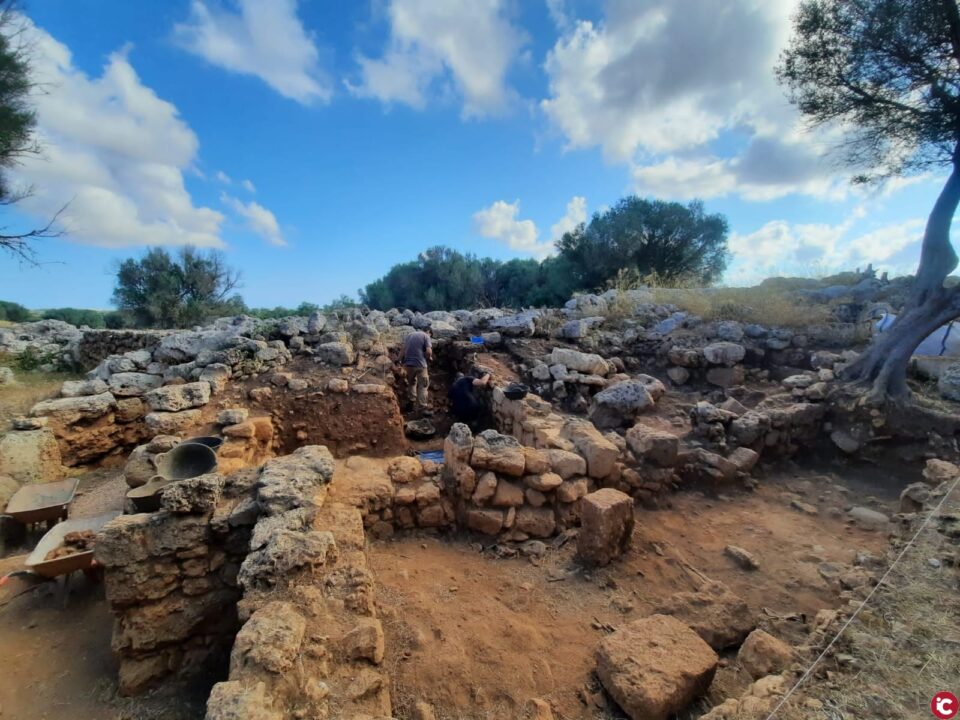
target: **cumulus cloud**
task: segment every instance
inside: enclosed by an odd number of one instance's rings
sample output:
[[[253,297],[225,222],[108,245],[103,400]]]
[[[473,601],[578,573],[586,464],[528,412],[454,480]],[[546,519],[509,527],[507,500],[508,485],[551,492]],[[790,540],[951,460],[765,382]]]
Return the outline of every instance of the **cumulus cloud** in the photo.
[[[516,251],[530,254],[539,259],[546,257],[553,251],[555,241],[586,218],[586,199],[577,195],[567,204],[566,215],[551,226],[551,238],[547,241],[539,241],[539,231],[535,223],[530,219],[519,220],[519,199],[510,204],[500,199],[488,207],[476,212],[473,216],[474,230],[481,236],[503,242]]]
[[[919,217],[880,227],[868,226],[869,213],[859,205],[840,224],[792,224],[782,220],[768,222],[756,231],[746,234],[732,233],[728,245],[735,258],[725,276],[725,281],[732,285],[752,284],[770,275],[808,275],[812,273],[830,272],[873,264],[876,269],[896,275],[914,272],[918,261],[925,221]]]
[[[238,0],[238,13],[220,6],[217,0],[192,0],[189,19],[175,26],[174,35],[181,46],[212,64],[232,72],[258,77],[283,96],[307,105],[317,102],[329,102],[334,84],[328,73],[321,67],[318,47],[297,16],[297,0]]]
[[[70,52],[66,46],[24,18],[26,40],[32,46],[33,80],[46,89],[35,97],[38,138],[44,151],[40,157],[28,157],[11,173],[15,181],[34,188],[34,194],[18,206],[44,221],[64,205],[69,204],[61,219],[69,239],[106,247],[191,244],[200,247],[221,247],[220,226],[224,216],[209,207],[196,207],[185,187],[183,173],[193,167],[199,143],[191,128],[180,118],[176,107],[158,96],[143,84],[129,61],[127,49],[110,54],[100,77],[89,76],[75,66]]]
[[[215,175],[215,179],[219,182],[223,184],[228,185],[232,184],[232,178],[223,171],[222,170],[218,170]]]
[[[247,228],[270,244],[276,246],[286,246],[287,244],[275,215],[268,209],[256,202],[245,203],[223,192],[221,196],[221,201],[244,220]]]
[[[548,54],[545,66],[549,83],[549,94],[540,107],[572,148],[600,147],[608,161],[630,164],[638,191],[669,197],[716,196],[737,193],[752,200],[765,200],[796,192],[829,198],[839,195],[837,169],[823,158],[832,141],[830,135],[801,133],[799,114],[789,105],[772,72],[779,52],[787,43],[795,1],[731,0],[720,5],[713,0],[652,0],[642,3],[625,0],[610,0],[600,21],[570,20],[561,2],[552,1],[549,6],[562,35]]]
[[[586,199],[582,196],[574,196],[568,203],[566,207],[566,214],[558,221],[551,226],[551,242],[554,243],[562,238],[565,233],[572,231],[580,224],[585,222],[587,217],[586,206]]]
[[[465,117],[480,116],[502,112],[507,106],[511,95],[506,82],[507,71],[527,39],[525,34],[511,23],[506,14],[504,0],[448,0],[442,3],[431,0],[390,0],[388,11],[390,34],[387,46],[379,58],[359,56],[360,77],[358,81],[345,83],[355,96],[372,98],[388,103],[400,102],[419,109],[425,107],[433,92],[452,82],[463,101],[462,113]]]
[[[252,181],[248,179],[244,179],[241,183],[241,186],[247,191],[251,193],[256,193],[256,188]]]

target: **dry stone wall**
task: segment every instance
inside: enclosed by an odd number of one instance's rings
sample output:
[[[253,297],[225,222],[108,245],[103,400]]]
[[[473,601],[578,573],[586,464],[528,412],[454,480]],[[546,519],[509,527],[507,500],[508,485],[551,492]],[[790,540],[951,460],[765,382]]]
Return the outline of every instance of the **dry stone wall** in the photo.
[[[123,515],[108,523],[97,538],[95,559],[105,568],[106,595],[116,619],[111,646],[120,660],[119,688],[123,694],[137,694],[167,676],[186,677],[216,671],[232,644],[239,625],[236,606],[242,594],[236,578],[247,555],[252,530],[261,512],[252,491],[258,473],[248,470],[228,475],[210,474],[172,484],[164,492],[160,512]]]

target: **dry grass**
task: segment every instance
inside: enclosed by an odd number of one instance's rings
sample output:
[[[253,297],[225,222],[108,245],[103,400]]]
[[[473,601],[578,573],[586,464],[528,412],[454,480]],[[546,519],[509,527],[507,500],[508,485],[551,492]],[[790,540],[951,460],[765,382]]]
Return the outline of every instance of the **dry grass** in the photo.
[[[957,601],[958,569],[945,563],[939,568],[931,566],[930,559],[957,558],[960,539],[949,539],[939,532],[934,517],[892,572],[887,580],[835,645],[836,654],[824,660],[796,698],[792,698],[776,717],[786,720],[816,718],[828,720],[930,718],[930,699],[940,690],[960,691],[960,605]],[[960,491],[959,487],[947,498],[942,513],[960,512]],[[823,710],[814,710],[804,703],[811,698],[823,703]]]
[[[0,433],[4,429],[13,417],[24,414],[35,404],[39,401],[57,396],[61,385],[66,380],[77,379],[77,375],[66,373],[42,373],[38,372],[24,373],[15,371],[17,380],[14,384],[0,386]]]
[[[795,294],[760,286],[746,288],[651,288],[656,303],[677,305],[680,309],[708,320],[735,320],[745,323],[798,328],[830,322],[832,315],[830,305],[808,303],[799,299]]]

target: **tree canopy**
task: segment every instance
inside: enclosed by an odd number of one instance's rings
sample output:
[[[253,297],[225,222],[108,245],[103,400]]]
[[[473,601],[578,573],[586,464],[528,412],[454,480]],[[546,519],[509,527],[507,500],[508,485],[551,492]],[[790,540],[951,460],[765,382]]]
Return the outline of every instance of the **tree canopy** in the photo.
[[[960,22],[956,0],[804,0],[794,20],[794,35],[778,66],[777,74],[797,108],[815,124],[839,123],[844,132],[845,160],[865,173],[858,179],[869,179],[868,172],[883,177],[954,162],[957,141],[960,136]]]
[[[162,248],[152,248],[139,260],[131,258],[119,264],[112,302],[131,318],[135,326],[172,328],[192,326],[216,317],[241,313],[245,308],[242,298],[237,294],[230,295],[239,286],[239,275],[227,266],[221,253],[212,250],[205,254],[191,247],[183,247],[175,258]]]
[[[728,263],[726,217],[706,214],[700,201],[684,205],[629,196],[619,201],[614,207],[594,215],[590,221],[565,234],[557,245],[558,253],[540,262],[529,258],[503,261],[463,254],[445,247],[432,247],[415,260],[393,266],[386,275],[361,290],[362,301],[377,310],[403,306],[416,310],[451,309],[490,306],[555,306],[564,303],[574,292],[600,290],[612,286],[625,271],[636,277],[656,276],[661,281],[683,280],[705,286],[717,281]]]
[[[396,265],[384,276],[360,291],[361,302],[375,309],[388,309],[392,307],[403,307],[421,311],[478,307],[503,306],[513,307],[556,304],[566,300],[574,289],[569,284],[571,274],[565,260],[550,257],[542,263],[532,259],[514,259],[506,262],[462,253],[439,245],[421,253],[416,260]]]
[[[706,286],[719,279],[726,267],[729,257],[727,246],[728,223],[723,215],[705,213],[702,202],[694,201],[688,205],[629,196],[622,199],[606,211],[594,214],[589,223],[565,234],[558,243],[559,254],[570,262],[579,288],[601,287],[611,282],[621,270],[636,270],[641,276],[654,275],[667,281],[683,279]]]
[[[920,262],[911,293],[892,328],[876,338],[870,349],[847,369],[847,378],[872,384],[871,400],[882,401],[907,397],[906,369],[912,354],[923,338],[940,326],[960,316],[960,289],[944,287],[946,278],[959,264],[950,240],[950,227],[960,199],[960,13],[956,0],[803,0],[794,19],[794,34],[776,70],[792,101],[813,124],[835,124],[844,135],[845,159],[864,180],[909,173],[937,166],[948,166],[952,170],[929,215],[923,239]]]
[[[18,14],[16,0],[0,0],[0,207],[11,206],[31,195],[32,187],[14,187],[9,176],[9,170],[18,164],[25,156],[38,154],[40,150],[35,134],[36,116],[31,103],[31,94],[34,88],[28,51],[23,35],[24,25],[22,17]],[[42,238],[56,237],[61,233],[52,229],[63,207],[44,227],[20,231],[11,231],[0,219],[0,247],[15,257],[32,264],[36,262],[33,242]]]

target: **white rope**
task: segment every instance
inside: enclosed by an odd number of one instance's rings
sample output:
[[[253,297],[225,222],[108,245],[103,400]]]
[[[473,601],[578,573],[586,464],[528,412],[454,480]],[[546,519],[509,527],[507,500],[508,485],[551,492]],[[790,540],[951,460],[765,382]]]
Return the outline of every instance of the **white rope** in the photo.
[[[932,517],[939,512],[944,503],[960,482],[960,477],[958,477],[936,506],[926,516],[915,534],[904,547],[880,580],[874,587],[829,643],[803,674],[797,682],[783,697],[765,720],[772,720],[791,696],[806,680],[817,665],[822,661],[829,651],[871,599],[876,592],[885,582],[894,568],[898,564],[926,527]]]

